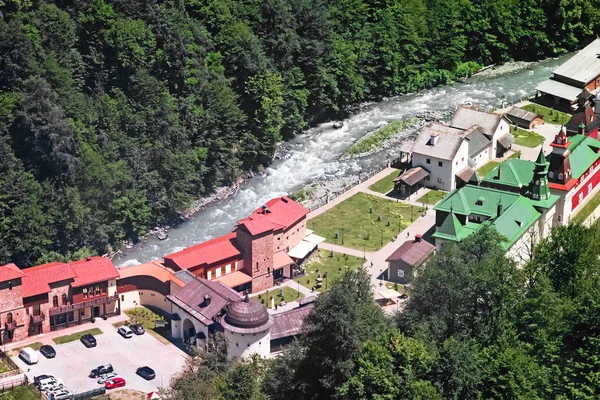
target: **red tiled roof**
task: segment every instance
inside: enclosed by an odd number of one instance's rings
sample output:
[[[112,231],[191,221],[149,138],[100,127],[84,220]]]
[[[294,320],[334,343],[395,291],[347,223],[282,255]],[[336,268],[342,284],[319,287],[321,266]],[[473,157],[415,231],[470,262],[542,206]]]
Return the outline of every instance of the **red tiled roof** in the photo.
[[[203,265],[208,265],[217,264],[233,258],[241,258],[241,252],[234,246],[235,233],[232,233],[189,247],[183,250],[163,257],[165,260],[169,260],[182,269],[189,269]]]
[[[273,255],[273,269],[276,270],[280,269],[286,266],[293,264],[294,262],[286,253],[285,251],[278,251],[280,252],[275,252]]]
[[[226,274],[214,279],[220,282],[231,288],[237,287],[238,286],[252,281],[252,277],[241,271],[236,271]]]
[[[126,278],[136,276],[150,276],[163,282],[172,281],[180,287],[185,286],[185,283],[175,276],[171,270],[163,266],[159,261],[156,260],[151,262],[127,267],[121,267],[117,270],[121,278]]]
[[[22,297],[28,297],[50,292],[49,284],[60,281],[74,279],[76,275],[70,265],[66,263],[56,262],[46,264],[25,269],[22,271],[26,274],[22,279],[23,292]]]
[[[69,263],[76,275],[72,287],[78,287],[99,282],[105,281],[119,277],[119,273],[109,258],[95,256],[97,257],[90,257],[77,261]]]
[[[3,282],[23,277],[25,275],[15,264],[11,263],[0,267],[0,282]]]
[[[251,215],[237,222],[241,225],[244,225],[253,236],[271,230],[276,230],[281,228],[287,229],[296,223],[308,214],[309,210],[286,196],[269,200],[266,204],[266,213],[262,207],[255,210]]]
[[[385,260],[388,262],[401,260],[413,267],[418,265],[421,263],[434,252],[435,246],[421,239],[418,241],[406,241]]]

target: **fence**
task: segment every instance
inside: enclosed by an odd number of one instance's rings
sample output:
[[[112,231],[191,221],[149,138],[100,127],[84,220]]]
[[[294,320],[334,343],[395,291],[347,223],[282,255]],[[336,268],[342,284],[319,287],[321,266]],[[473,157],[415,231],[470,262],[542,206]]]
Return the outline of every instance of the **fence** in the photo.
[[[22,373],[18,373],[19,371],[17,370],[17,375],[10,376],[6,377],[0,379],[0,393],[4,393],[5,391],[9,391],[17,387],[28,383],[27,377]]]
[[[359,174],[357,181],[344,187],[342,190],[323,196],[317,200],[317,203],[309,208],[310,212],[314,211],[327,204],[331,201],[342,195],[353,188],[374,176],[379,173],[390,165],[395,165],[401,160],[398,158],[379,168],[369,172],[363,175]]]

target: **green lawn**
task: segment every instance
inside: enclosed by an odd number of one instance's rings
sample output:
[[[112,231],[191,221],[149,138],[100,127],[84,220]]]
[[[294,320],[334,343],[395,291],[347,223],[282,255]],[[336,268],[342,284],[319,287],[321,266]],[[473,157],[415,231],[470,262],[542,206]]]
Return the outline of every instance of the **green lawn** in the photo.
[[[0,395],[0,399],[5,400],[41,400],[41,394],[37,391],[33,385],[22,385],[10,390],[5,392]]]
[[[499,165],[499,162],[493,161],[489,161],[489,162],[482,166],[477,170],[478,175],[483,178],[485,176],[490,172],[498,165]]]
[[[54,338],[53,341],[57,344],[62,344],[78,340],[84,335],[87,334],[91,334],[95,336],[99,335],[103,333],[99,328],[93,328],[91,329],[75,333]]]
[[[29,347],[36,351],[39,350],[42,345],[42,343],[40,342],[33,342],[31,344],[12,349],[11,352],[16,355],[24,348],[27,347]]]
[[[316,287],[316,280],[319,274],[323,279],[321,288],[315,288],[316,291],[322,292],[330,288],[331,283],[345,273],[347,265],[349,270],[354,270],[365,262],[362,257],[358,257],[346,255],[334,252],[332,258],[330,251],[320,249],[316,258],[305,266],[305,275],[294,280],[307,288]],[[327,273],[327,280],[322,277]]]
[[[340,203],[331,209],[310,220],[308,227],[314,230],[316,234],[325,237],[328,242],[359,249],[378,250],[399,232],[420,216],[421,208],[404,203],[369,195],[361,192],[356,194]]]
[[[537,104],[529,104],[520,108],[539,114],[543,116],[543,120],[547,123],[560,125],[565,124],[571,119],[571,115],[560,111],[550,109],[550,108]]]
[[[435,204],[441,200],[446,194],[447,193],[439,190],[429,190],[426,194],[420,197],[417,201],[422,203],[429,204]]]
[[[284,301],[288,302],[301,299],[306,296],[296,290],[286,286],[282,286],[280,287],[275,287],[268,292],[268,298],[266,293],[260,294],[254,297],[268,308],[271,306],[271,298],[274,299],[277,306],[281,305],[281,302]]]
[[[400,175],[402,171],[395,168],[392,172],[380,180],[369,186],[369,189],[381,193],[386,194],[394,189],[394,184],[393,180]]]
[[[600,192],[598,192],[587,202],[573,218],[572,221],[576,223],[583,223],[593,212],[600,204]]]
[[[8,372],[13,370],[13,368],[8,365],[3,359],[0,359],[0,373],[3,373]],[[18,354],[17,352],[16,354]]]
[[[521,151],[514,151],[513,154],[512,154],[507,158],[510,159],[515,159],[520,158],[521,154],[522,155]]]
[[[513,130],[512,133],[515,139],[515,144],[527,147],[534,148],[544,143],[545,139],[543,136],[531,131],[520,128],[517,128],[517,131]]]
[[[171,339],[170,321],[167,317],[160,314],[149,308],[141,306],[123,312],[130,317],[129,323],[132,324],[138,323],[142,324],[144,328],[147,332],[155,337],[160,341],[165,344],[171,343]],[[167,322],[166,327],[155,327],[155,320],[163,320]]]

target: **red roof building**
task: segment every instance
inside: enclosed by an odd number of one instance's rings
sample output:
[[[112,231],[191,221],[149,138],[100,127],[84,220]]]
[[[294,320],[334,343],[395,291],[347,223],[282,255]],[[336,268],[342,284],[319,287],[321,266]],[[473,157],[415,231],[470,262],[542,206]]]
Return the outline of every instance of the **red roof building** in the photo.
[[[435,246],[422,239],[422,235],[416,235],[414,241],[406,241],[391,254],[386,260],[388,263],[388,280],[402,284],[411,282],[416,274],[418,268],[430,257],[435,253]]]
[[[113,264],[110,259],[102,257],[89,257],[84,259],[69,263],[75,274],[74,282],[70,285],[73,287],[79,287],[115,279],[119,277],[119,273]]]
[[[23,297],[29,297],[47,293],[52,291],[50,284],[64,281],[66,285],[70,284],[75,277],[75,273],[68,263],[54,262],[25,269],[25,275],[23,278]]]
[[[21,278],[25,275],[15,264],[11,263],[0,267],[0,282],[4,282]]]

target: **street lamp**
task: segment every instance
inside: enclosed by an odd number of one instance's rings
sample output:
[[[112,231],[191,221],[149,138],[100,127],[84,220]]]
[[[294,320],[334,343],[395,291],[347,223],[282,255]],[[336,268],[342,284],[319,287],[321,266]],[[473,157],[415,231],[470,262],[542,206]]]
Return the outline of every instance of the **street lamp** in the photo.
[[[298,289],[297,292],[297,298],[299,298],[300,291],[299,288],[300,287],[299,280],[301,279],[297,278]]]
[[[383,279],[382,270],[382,269],[380,269],[380,287],[383,286],[382,277]]]
[[[366,260],[366,245],[364,242],[363,247],[363,260]]]
[[[326,287],[326,291],[328,287],[327,280],[328,273],[326,271],[323,276],[323,278],[325,279]]]
[[[380,241],[380,245],[383,246],[383,229],[381,229],[380,232],[381,232]]]
[[[344,228],[341,229],[342,233],[342,239],[341,244],[344,245]]]
[[[413,222],[413,206],[411,206],[411,222]]]

